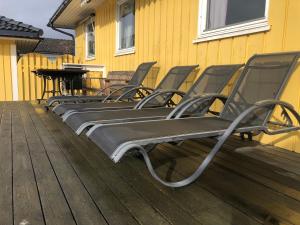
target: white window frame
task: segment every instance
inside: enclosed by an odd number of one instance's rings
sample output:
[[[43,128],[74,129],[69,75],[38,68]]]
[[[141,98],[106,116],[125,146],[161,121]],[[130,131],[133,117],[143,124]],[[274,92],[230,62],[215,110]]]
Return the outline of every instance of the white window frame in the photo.
[[[135,46],[129,48],[123,49],[119,49],[120,45],[119,29],[120,23],[119,24],[120,12],[119,7],[123,4],[129,0],[116,0],[116,18],[117,16],[116,25],[116,49],[115,56],[120,56],[124,55],[133,54],[135,53]]]
[[[208,0],[199,0],[199,6],[198,29],[198,33],[197,38],[192,43],[196,43],[208,41],[220,39],[231,37],[244,35],[254,33],[262,32],[270,30],[269,19],[269,8],[270,0],[266,0],[266,5],[265,14],[264,18],[251,21],[248,21],[237,24],[211,30],[206,30],[207,22],[208,10]]]
[[[88,48],[88,25],[89,25],[95,22],[94,19],[89,20],[87,23],[86,21],[85,28],[85,44],[86,60],[93,60],[95,59],[96,49],[95,47],[95,51],[94,55],[89,55]],[[95,28],[94,26],[94,30],[95,44],[96,44]]]

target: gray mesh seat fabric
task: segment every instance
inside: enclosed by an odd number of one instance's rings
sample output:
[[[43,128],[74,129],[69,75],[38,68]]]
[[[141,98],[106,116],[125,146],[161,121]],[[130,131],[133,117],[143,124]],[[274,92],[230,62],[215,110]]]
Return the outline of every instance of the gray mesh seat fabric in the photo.
[[[137,69],[133,75],[132,78],[125,87],[127,86],[129,88],[124,88],[118,92],[114,93],[110,98],[111,99],[117,98],[117,97],[131,88],[135,86],[140,86],[144,80],[146,76],[152,67],[157,62],[147,62],[139,65]],[[89,101],[87,102],[96,101],[100,101],[104,100],[107,96],[101,95],[97,95],[93,96],[60,96],[50,97],[47,101],[49,107],[53,105],[54,103],[71,102],[82,102]]]
[[[204,171],[230,135],[234,133],[240,133],[263,132],[267,134],[272,135],[294,131],[298,131],[300,127],[294,125],[290,116],[294,116],[299,124],[300,117],[293,107],[287,103],[279,101],[280,96],[284,87],[293,71],[300,55],[300,52],[283,53],[262,55],[256,55],[251,58],[246,65],[232,93],[228,99],[220,116],[212,117],[187,118],[138,122],[131,122],[123,124],[108,124],[92,127],[86,135],[116,163],[128,152],[134,150],[139,152],[143,156],[148,169],[152,176],[158,181],[164,185],[171,187],[181,187],[189,184],[195,181]],[[168,182],[162,179],[158,176],[153,168],[151,161],[148,155],[147,147],[164,142],[169,142],[184,141],[190,139],[204,138],[202,137],[218,137],[217,142],[205,159],[193,174],[187,178],[177,182]],[[278,128],[274,130],[269,127],[271,115],[276,106],[280,106],[287,122],[283,124],[277,123]]]
[[[134,142],[149,144],[149,139],[151,144],[165,142],[171,142],[181,140],[180,135],[188,136],[184,138],[191,139],[197,137],[197,133],[203,137],[210,134],[204,134],[207,132],[212,132],[216,136],[223,132],[230,125],[230,121],[226,121],[219,118],[209,117],[205,117],[201,118],[186,118],[171,120],[164,120],[146,121],[124,124],[107,125],[100,127],[89,135],[90,139],[109,156],[115,161],[117,161],[115,150],[119,148],[123,143]],[[143,129],[140,129],[142,125]]]
[[[74,111],[78,112],[83,111],[81,112],[88,111],[100,111],[100,109],[104,109],[105,108],[111,110],[122,108],[127,109],[125,108],[130,108],[134,107],[137,103],[138,102],[108,102],[110,103],[104,102],[93,102],[89,103],[85,103],[71,104],[66,103],[60,104],[53,108],[53,112],[58,115],[62,115],[67,112]],[[83,108],[86,107],[88,108]]]
[[[79,112],[74,113],[67,118],[64,122],[70,127],[79,135],[85,129],[96,124],[117,122],[126,121],[153,120],[154,118],[161,119],[169,115],[175,108],[157,108],[153,109],[149,108],[143,108],[138,110],[133,109],[129,110],[127,109],[121,110],[94,112],[85,113]],[[224,88],[231,79],[238,69],[244,65],[219,65],[209,67],[205,70],[183,98],[178,105],[185,101],[194,97],[206,94],[220,94]]]
[[[116,102],[94,103],[68,104],[61,104],[53,108],[53,112],[57,114],[57,115],[61,115],[67,112],[67,111],[71,112],[78,111],[78,112],[97,111],[108,110],[132,108],[139,102],[137,101],[133,101],[129,102]],[[167,74],[159,84],[156,88],[155,91],[178,89],[183,83],[189,75],[198,65],[193,65],[191,66],[178,66],[171,68]],[[164,98],[159,98],[155,99],[149,103],[149,107],[156,106],[156,107],[163,106],[168,103],[172,96],[171,95],[167,96],[164,96]],[[134,96],[136,93],[134,91]]]

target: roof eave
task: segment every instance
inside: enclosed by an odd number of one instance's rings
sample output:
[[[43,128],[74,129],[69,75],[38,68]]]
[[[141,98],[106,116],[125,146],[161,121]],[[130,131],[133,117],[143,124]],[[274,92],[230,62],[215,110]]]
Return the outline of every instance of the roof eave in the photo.
[[[74,30],[87,18],[91,17],[91,15],[95,15],[96,9],[104,0],[98,0],[90,1],[89,4],[84,5],[84,7],[76,0],[64,0],[63,2],[58,8],[54,14],[50,19],[48,23],[48,26],[52,28],[66,29],[70,29]]]
[[[60,6],[58,8],[50,19],[47,25],[49,27],[53,27],[56,20],[62,13],[67,7],[71,2],[73,0],[64,0]],[[55,26],[56,28],[69,29],[74,29],[72,28],[62,27],[56,26]]]
[[[6,31],[4,32],[0,30],[0,38],[6,38],[21,39],[25,39],[38,40],[43,39],[38,35],[30,35],[26,32],[10,32]]]

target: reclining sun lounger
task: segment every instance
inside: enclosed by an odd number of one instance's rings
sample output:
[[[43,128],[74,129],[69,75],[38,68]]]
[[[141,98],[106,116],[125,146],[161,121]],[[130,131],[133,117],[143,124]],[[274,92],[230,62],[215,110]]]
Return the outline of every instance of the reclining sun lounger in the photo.
[[[143,108],[143,105],[150,101],[157,96],[163,96],[167,94],[174,93],[174,90],[172,90],[156,93],[158,94],[146,97],[137,108],[131,109],[95,112],[75,112],[67,118],[64,122],[75,131],[77,135],[80,135],[85,129],[97,124],[135,121],[157,119],[162,119],[167,116],[174,110],[178,110],[178,108],[163,107],[159,108]],[[191,100],[196,97],[203,96],[203,98],[209,98],[209,96],[213,99],[219,97],[225,102],[227,97],[221,95],[222,91],[234,75],[243,65],[239,64],[240,65],[225,65],[211,66],[206,69],[190,89],[184,96],[178,105],[179,108],[183,107],[180,103],[184,102],[190,99]],[[204,109],[198,113],[207,113]]]
[[[105,99],[115,99],[130,89],[140,86],[143,82],[146,76],[149,72],[152,67],[157,62],[146,62],[148,63],[143,63],[139,65],[136,71],[133,75],[131,80],[126,84],[123,85],[119,84],[112,85],[108,87],[102,89],[97,92],[97,95],[93,96],[58,96],[50,97],[47,101],[47,107],[51,107],[52,106],[56,103],[65,103],[70,102],[68,103],[85,102],[102,101]],[[103,95],[107,89],[111,89],[111,94],[108,96]]]
[[[53,108],[53,112],[59,115],[65,114],[62,119],[66,119],[70,114],[74,112],[99,111],[105,110],[126,109],[130,109],[137,105],[140,101],[127,101],[128,98],[125,96],[134,96],[138,91],[147,90],[153,91],[152,95],[153,94],[161,91],[172,90],[177,90],[183,83],[194,69],[198,67],[198,65],[194,65],[190,66],[178,66],[171,69],[156,88],[155,90],[145,87],[136,87],[128,91],[121,96],[114,102],[96,102],[92,103],[72,104],[61,104]],[[146,106],[156,107],[160,107],[164,106],[169,103],[173,95],[169,94],[164,96],[164,98],[157,98],[152,101]],[[121,101],[124,99],[125,97],[125,101]]]
[[[290,104],[280,101],[279,99],[284,87],[293,71],[300,55],[300,52],[285,53],[261,55],[256,55],[251,58],[246,65],[232,93],[226,103],[223,110],[219,116],[209,117],[197,117],[157,120],[155,121],[134,122],[94,126],[88,131],[87,136],[115,162],[119,162],[122,157],[127,153],[134,150],[139,152],[143,157],[150,172],[153,177],[164,185],[171,187],[180,187],[185,186],[195,181],[203,172],[208,166],[227,139],[234,133],[247,134],[258,133],[262,132],[270,135],[274,135],[294,131],[298,131],[300,127],[293,124],[291,116],[295,118],[299,125],[300,120],[300,116]],[[152,146],[156,144],[170,142],[181,142],[186,140],[203,138],[212,137],[218,140],[215,145],[202,163],[190,177],[177,182],[168,182],[160,178],[154,170],[152,164],[148,155],[147,146]],[[281,109],[285,119],[284,123],[272,122],[271,116],[275,108]]]

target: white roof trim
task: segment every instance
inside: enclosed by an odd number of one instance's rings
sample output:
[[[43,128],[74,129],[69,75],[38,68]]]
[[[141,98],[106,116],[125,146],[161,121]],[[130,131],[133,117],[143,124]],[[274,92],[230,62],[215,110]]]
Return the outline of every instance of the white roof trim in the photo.
[[[104,0],[92,0],[88,3],[81,6],[81,0],[71,0],[71,2],[64,8],[62,12],[57,12],[60,13],[54,20],[53,23],[54,27],[58,28],[69,29],[75,29],[78,24],[84,19],[88,17],[93,13],[95,13],[96,9]]]

